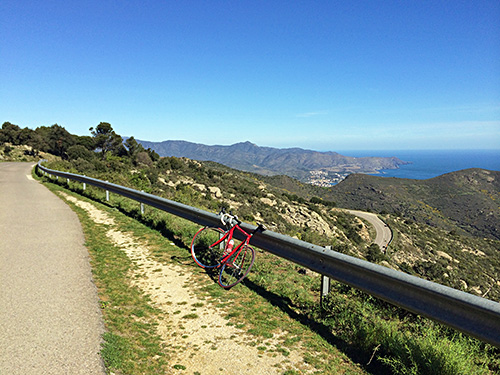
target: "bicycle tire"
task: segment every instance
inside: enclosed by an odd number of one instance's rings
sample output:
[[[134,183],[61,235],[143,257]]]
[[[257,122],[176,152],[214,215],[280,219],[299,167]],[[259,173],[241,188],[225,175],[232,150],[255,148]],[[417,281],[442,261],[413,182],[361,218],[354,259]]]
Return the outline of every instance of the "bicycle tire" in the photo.
[[[231,256],[222,266],[219,274],[219,278],[218,282],[220,286],[227,289],[233,287],[244,279],[248,274],[254,263],[255,257],[255,252],[253,248],[247,245],[243,245],[241,249]]]
[[[203,227],[193,237],[191,244],[191,254],[195,262],[202,268],[214,268],[220,265],[220,261],[223,256],[225,241],[215,246],[211,246],[222,237],[225,233],[221,228],[213,227]]]

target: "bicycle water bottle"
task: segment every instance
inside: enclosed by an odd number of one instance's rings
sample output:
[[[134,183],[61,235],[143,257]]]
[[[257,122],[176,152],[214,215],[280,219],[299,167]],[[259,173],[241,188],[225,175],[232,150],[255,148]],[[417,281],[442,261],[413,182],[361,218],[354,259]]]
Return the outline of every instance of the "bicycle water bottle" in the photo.
[[[231,239],[228,244],[226,250],[226,254],[230,253],[232,251],[234,244],[234,243],[233,239]]]

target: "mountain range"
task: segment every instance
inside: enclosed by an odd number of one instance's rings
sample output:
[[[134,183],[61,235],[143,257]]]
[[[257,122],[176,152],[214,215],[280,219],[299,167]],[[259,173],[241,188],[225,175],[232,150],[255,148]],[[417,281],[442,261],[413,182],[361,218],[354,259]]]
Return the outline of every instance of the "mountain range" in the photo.
[[[360,157],[360,158],[345,156],[335,152],[321,152],[298,148],[287,148],[283,149],[268,147],[261,147],[248,141],[227,146],[219,145],[212,146],[184,141],[169,140],[161,142],[153,142],[137,140],[143,147],[152,149],[163,157],[171,156],[180,157],[203,161],[213,161],[240,170],[266,175],[278,175],[283,174],[303,181],[310,176],[310,172],[319,170],[334,173],[374,173],[382,169],[394,169],[407,163],[395,157]]]

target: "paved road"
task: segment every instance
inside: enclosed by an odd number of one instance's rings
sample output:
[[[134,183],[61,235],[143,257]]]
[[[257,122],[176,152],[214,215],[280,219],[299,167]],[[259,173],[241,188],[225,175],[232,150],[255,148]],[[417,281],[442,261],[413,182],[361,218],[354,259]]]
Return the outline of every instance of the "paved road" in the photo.
[[[83,246],[84,240],[82,230],[77,217],[65,203],[40,184],[32,179],[30,173],[31,165],[26,163],[0,163],[0,375],[59,374],[105,374],[104,368],[99,353],[103,325],[95,287],[92,281],[87,249]]]
[[[350,210],[346,210],[350,213],[354,215],[364,219],[374,226],[376,233],[376,237],[374,243],[376,243],[381,249],[385,251],[390,242],[392,237],[392,233],[390,228],[375,214],[362,211]]]

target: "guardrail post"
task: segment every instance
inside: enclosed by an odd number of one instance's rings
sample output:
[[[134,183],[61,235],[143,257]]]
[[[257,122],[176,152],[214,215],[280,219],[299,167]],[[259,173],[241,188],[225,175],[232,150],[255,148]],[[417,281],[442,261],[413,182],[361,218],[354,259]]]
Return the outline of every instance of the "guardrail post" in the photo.
[[[106,189],[106,201],[109,201],[109,190]],[[105,182],[108,183],[110,182],[106,180]]]
[[[322,275],[321,285],[321,289],[320,304],[322,307],[324,299],[326,298],[330,291],[330,279],[328,276]],[[324,248],[328,249],[331,249],[331,246],[327,246]]]
[[[330,291],[330,279],[328,276],[322,275],[321,288],[321,296],[320,301],[321,305],[322,305],[325,298],[326,298]]]
[[[141,215],[144,215],[144,205],[141,201],[140,205],[140,209]],[[144,192],[144,190],[141,190],[141,192]]]
[[[84,181],[83,185],[83,189],[85,192],[86,188],[86,184]]]

